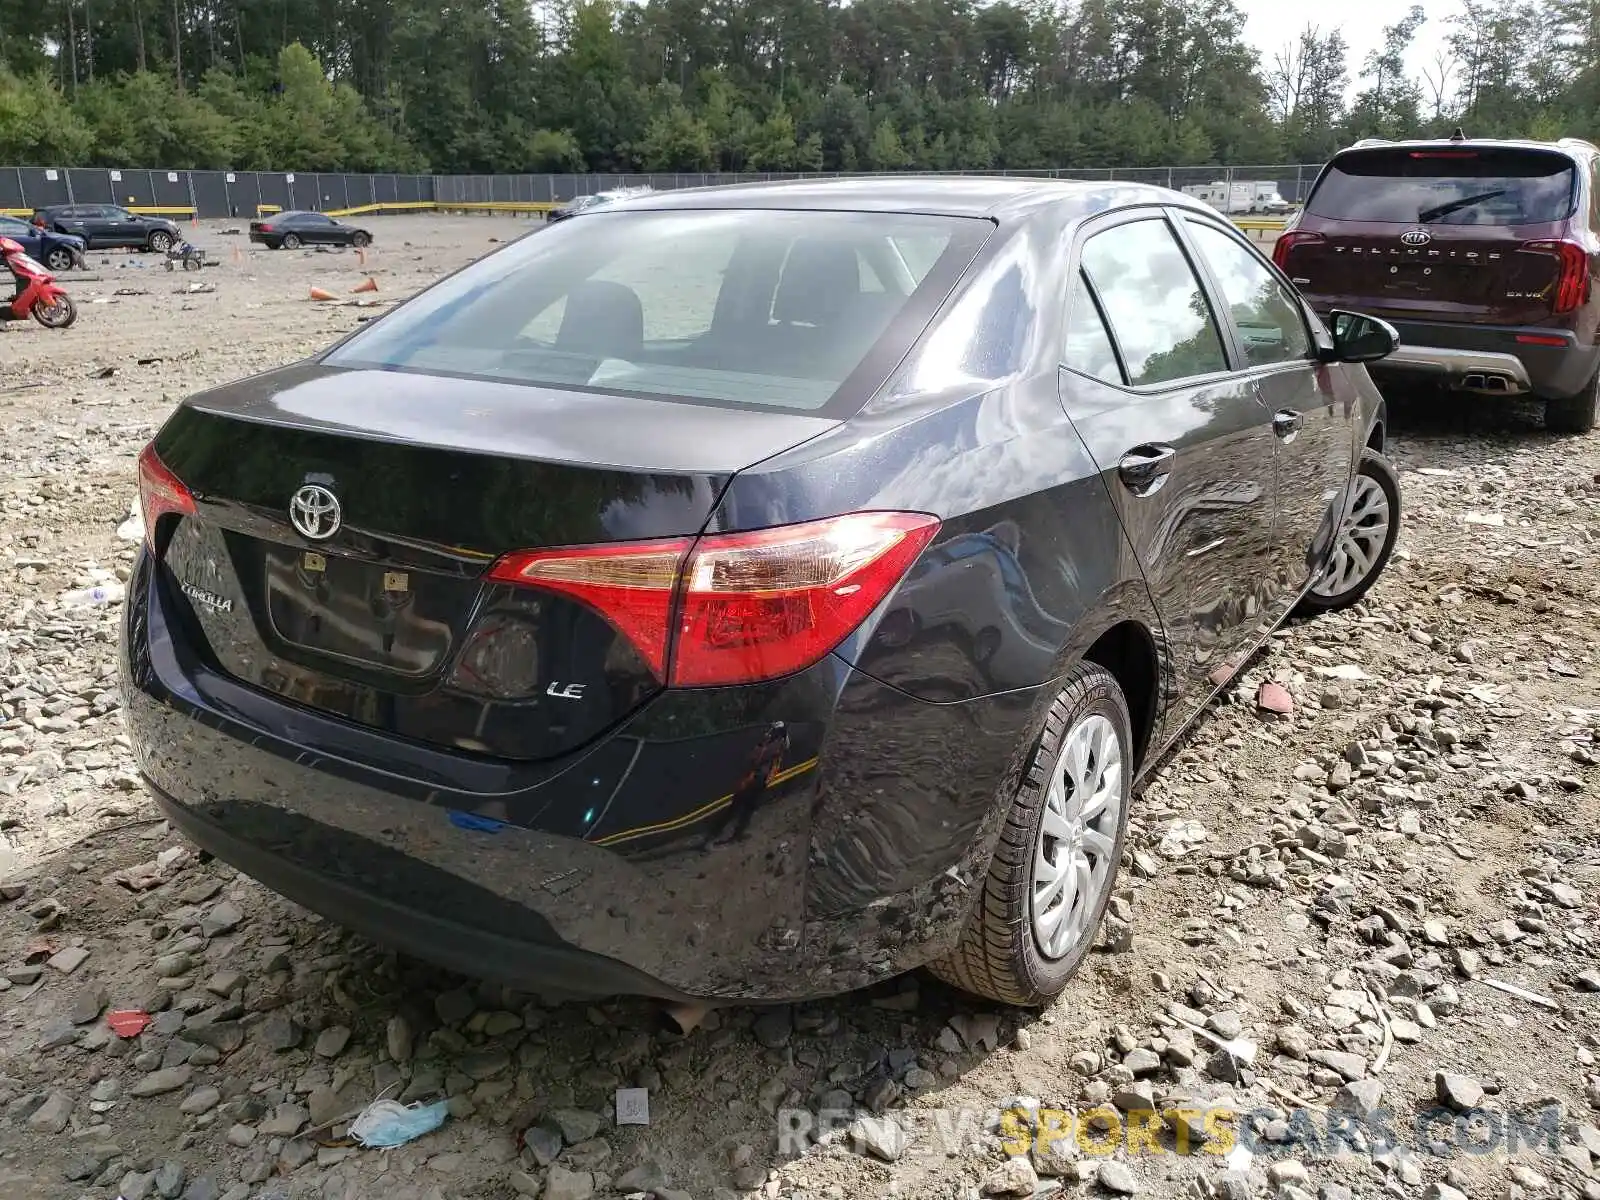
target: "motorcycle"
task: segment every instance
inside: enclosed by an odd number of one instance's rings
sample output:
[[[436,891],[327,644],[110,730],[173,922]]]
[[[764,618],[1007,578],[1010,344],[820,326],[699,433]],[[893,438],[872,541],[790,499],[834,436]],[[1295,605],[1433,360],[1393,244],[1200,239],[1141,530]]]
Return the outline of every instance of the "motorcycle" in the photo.
[[[68,294],[56,283],[55,278],[45,267],[27,255],[20,243],[0,236],[0,256],[15,282],[15,293],[9,305],[0,305],[0,320],[25,320],[30,316],[47,328],[65,329],[74,323],[77,314],[75,305]]]

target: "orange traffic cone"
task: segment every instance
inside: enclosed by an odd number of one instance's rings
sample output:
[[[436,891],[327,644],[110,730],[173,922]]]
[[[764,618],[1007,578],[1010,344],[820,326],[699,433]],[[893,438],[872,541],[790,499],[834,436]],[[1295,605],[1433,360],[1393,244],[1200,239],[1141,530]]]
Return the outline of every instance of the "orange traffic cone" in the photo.
[[[366,280],[351,290],[353,294],[365,293],[378,291],[378,286],[374,278],[369,276]]]
[[[313,286],[310,290],[310,299],[314,301],[330,301],[336,298],[334,294],[323,289],[319,288]]]

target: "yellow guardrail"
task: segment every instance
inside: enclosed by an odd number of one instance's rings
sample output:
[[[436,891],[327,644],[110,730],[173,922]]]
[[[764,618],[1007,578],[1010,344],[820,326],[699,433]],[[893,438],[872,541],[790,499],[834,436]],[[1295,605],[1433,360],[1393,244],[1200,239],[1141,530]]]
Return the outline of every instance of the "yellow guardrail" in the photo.
[[[193,206],[130,206],[125,206],[128,212],[141,215],[179,216],[187,219],[196,217],[197,211]],[[0,208],[0,215],[24,218],[30,217],[35,210],[31,208]]]

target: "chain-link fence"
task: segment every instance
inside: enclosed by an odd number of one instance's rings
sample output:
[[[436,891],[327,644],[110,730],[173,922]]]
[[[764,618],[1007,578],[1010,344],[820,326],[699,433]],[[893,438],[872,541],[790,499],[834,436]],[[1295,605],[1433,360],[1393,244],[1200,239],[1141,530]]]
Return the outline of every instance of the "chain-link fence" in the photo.
[[[845,173],[689,173],[615,174],[423,175],[269,172],[173,171],[139,169],[0,167],[0,209],[21,212],[59,204],[114,204],[134,208],[159,208],[208,217],[248,218],[263,210],[305,209],[327,211],[390,204],[552,205],[583,195],[620,187],[683,188],[758,181],[839,177]],[[947,172],[939,173],[1139,182],[1184,190],[1229,213],[1269,212],[1303,202],[1321,167],[1316,164],[1282,164],[1261,166],[1124,168],[1083,170]]]

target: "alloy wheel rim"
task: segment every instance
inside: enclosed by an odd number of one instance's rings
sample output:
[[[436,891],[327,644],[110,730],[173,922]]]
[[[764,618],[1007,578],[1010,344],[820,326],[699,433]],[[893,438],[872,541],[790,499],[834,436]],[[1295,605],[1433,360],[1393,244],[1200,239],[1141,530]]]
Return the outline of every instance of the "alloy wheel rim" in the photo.
[[[1125,774],[1122,747],[1113,724],[1105,717],[1096,713],[1084,718],[1069,730],[1049,781],[1034,856],[1030,894],[1030,919],[1039,953],[1052,960],[1067,957],[1093,930],[1093,923],[1116,866],[1116,841],[1123,809]]]
[[[1324,597],[1338,596],[1360,585],[1374,571],[1388,538],[1391,520],[1391,512],[1388,497],[1378,482],[1370,476],[1363,474],[1356,477],[1353,493],[1327,566],[1314,588],[1315,593]]]

